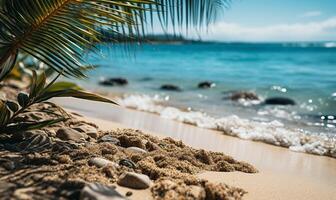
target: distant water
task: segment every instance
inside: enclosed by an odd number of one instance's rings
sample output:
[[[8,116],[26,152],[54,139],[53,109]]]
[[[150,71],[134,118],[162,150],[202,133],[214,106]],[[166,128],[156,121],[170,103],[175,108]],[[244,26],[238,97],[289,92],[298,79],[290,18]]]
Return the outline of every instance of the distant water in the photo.
[[[121,101],[126,106],[158,113],[166,117],[209,128],[220,129],[220,120],[226,119],[225,126],[234,126],[233,121],[240,121],[234,124],[238,127],[243,126],[241,119],[250,127],[243,130],[234,130],[229,127],[231,134],[247,139],[259,140],[283,146],[291,147],[291,144],[281,144],[285,141],[272,141],[279,139],[272,133],[273,140],[260,135],[268,131],[273,132],[279,127],[285,128],[289,133],[283,131],[283,135],[294,133],[306,135],[323,136],[324,141],[328,140],[328,145],[335,145],[336,131],[336,43],[330,42],[324,43],[207,43],[185,44],[164,44],[133,46],[100,46],[100,55],[89,54],[88,61],[99,66],[89,74],[91,79],[82,83],[94,89],[101,89],[112,92],[125,93],[126,95]],[[234,102],[223,99],[229,92],[242,90],[254,92],[261,98],[260,102],[250,102],[246,101]],[[97,84],[100,79],[109,77],[123,77],[129,80],[129,84],[124,87],[99,87]],[[266,106],[262,104],[262,100],[270,97],[287,97],[293,99],[297,104],[293,106]],[[182,92],[169,92],[158,90],[162,84],[173,84],[182,88]],[[217,86],[206,90],[198,89],[197,84],[202,81],[213,81]],[[165,106],[175,107],[181,109],[167,111]],[[165,104],[163,108],[156,108],[157,104]],[[253,132],[254,135],[246,136],[246,132]],[[265,125],[267,129],[259,128],[254,127]],[[302,145],[298,138],[295,142]],[[336,146],[334,151],[336,158]],[[188,117],[184,116],[188,113]]]

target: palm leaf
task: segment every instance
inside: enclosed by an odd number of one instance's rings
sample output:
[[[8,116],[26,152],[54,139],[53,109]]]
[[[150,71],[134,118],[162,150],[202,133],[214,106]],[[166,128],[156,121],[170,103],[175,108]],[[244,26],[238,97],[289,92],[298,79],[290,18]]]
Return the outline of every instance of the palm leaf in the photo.
[[[230,0],[112,0],[0,0],[0,81],[13,67],[18,51],[27,53],[44,63],[58,72],[69,76],[84,77],[81,67],[84,62],[83,57],[83,53],[104,37],[99,30],[105,29],[111,33],[137,37],[145,34],[145,27],[148,23],[153,24],[157,17],[164,27],[186,25],[186,29],[190,25],[195,25],[199,26],[207,24],[214,20],[218,12],[218,8],[226,4]]]

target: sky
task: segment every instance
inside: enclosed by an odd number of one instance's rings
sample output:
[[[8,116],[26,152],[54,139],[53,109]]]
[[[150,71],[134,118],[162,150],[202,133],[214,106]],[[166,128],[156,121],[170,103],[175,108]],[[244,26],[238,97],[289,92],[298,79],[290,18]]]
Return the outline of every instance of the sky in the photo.
[[[204,40],[229,41],[238,41],[261,42],[274,41],[278,42],[295,41],[336,41],[336,0],[234,0],[230,8],[224,12],[220,18],[213,24],[209,27],[209,31],[200,33],[201,38]]]

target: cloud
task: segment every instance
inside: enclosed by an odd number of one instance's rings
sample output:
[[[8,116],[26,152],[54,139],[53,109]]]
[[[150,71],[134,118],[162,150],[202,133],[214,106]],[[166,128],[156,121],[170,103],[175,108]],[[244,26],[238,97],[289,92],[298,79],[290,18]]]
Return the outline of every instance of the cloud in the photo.
[[[298,17],[307,18],[321,16],[322,15],[321,11],[311,11],[304,13]]]
[[[266,26],[260,26],[256,27],[246,26],[235,23],[223,22],[219,22],[209,27],[209,33],[203,36],[203,39],[209,40],[240,41],[306,41],[329,40],[336,40],[336,16],[322,21],[308,22],[304,23],[282,24],[277,24]]]

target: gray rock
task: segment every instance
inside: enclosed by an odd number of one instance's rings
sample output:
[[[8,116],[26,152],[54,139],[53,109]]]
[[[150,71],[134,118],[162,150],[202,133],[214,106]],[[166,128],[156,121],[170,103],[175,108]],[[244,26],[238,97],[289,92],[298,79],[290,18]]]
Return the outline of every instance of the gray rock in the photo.
[[[108,186],[97,183],[91,183],[83,188],[81,191],[80,198],[78,199],[83,200],[126,200],[126,198],[124,197],[113,188]]]
[[[84,140],[89,136],[85,135],[87,134],[81,133],[73,129],[69,128],[59,128],[56,133],[56,137],[60,138],[62,140],[66,140],[66,141],[70,140],[78,142],[86,141]]]
[[[105,79],[99,82],[100,85],[107,86],[115,86],[115,85],[119,86],[123,86],[128,84],[128,80],[124,78],[120,77],[115,77],[117,78],[111,78]]]
[[[203,81],[205,82],[201,82],[198,84],[198,88],[203,89],[211,88],[216,86],[216,84],[212,82],[208,81]]]
[[[183,90],[179,87],[175,85],[169,84],[164,84],[166,85],[162,85],[160,88],[161,90],[172,91],[181,91]]]
[[[293,100],[288,98],[282,97],[271,97],[273,98],[269,98],[265,100],[265,104],[270,105],[294,105],[297,103]]]
[[[72,128],[79,132],[84,133],[89,136],[95,139],[98,138],[99,134],[98,136],[98,132],[97,128],[94,127],[86,124],[83,124],[79,126]]]
[[[230,99],[233,101],[238,101],[242,99],[245,100],[259,100],[259,97],[254,92],[244,91],[239,91],[241,92],[236,92],[232,94],[231,93]]]
[[[120,166],[118,164],[104,158],[96,157],[95,158],[91,158],[88,162],[89,165],[93,165],[99,168],[100,168],[110,165],[116,167]]]
[[[136,164],[131,160],[127,159],[122,159],[119,161],[119,165],[128,167],[129,168],[135,169],[136,168]]]
[[[138,147],[128,147],[127,150],[133,153],[147,153],[147,151],[142,149]]]
[[[113,144],[118,145],[120,144],[120,140],[109,135],[106,135],[102,137],[97,141],[102,142],[108,142]]]
[[[134,189],[146,189],[150,187],[153,183],[152,182],[147,175],[135,173],[133,172],[126,172],[120,176],[117,183],[121,186],[122,186]]]

